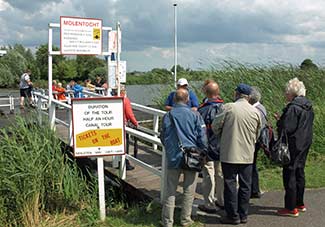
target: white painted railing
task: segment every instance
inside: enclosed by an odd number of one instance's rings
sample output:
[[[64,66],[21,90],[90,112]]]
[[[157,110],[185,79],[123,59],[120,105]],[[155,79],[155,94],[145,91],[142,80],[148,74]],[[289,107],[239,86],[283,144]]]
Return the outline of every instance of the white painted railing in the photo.
[[[165,193],[166,165],[166,161],[164,149],[159,138],[159,117],[162,117],[166,112],[164,111],[148,107],[134,103],[132,103],[132,108],[135,110],[150,114],[153,116],[153,130],[145,127],[139,126],[140,131],[127,127],[125,129],[128,134],[152,144],[157,153],[161,154],[162,158],[161,166],[161,170],[130,155],[126,154],[126,158],[131,161],[136,165],[138,165],[155,175],[160,176],[160,196],[161,202],[164,197]],[[56,128],[56,123],[62,125],[67,128],[68,132],[67,144],[72,145],[72,130],[71,105],[54,99],[52,99],[50,107],[47,107],[48,97],[46,94],[40,92],[34,91],[33,96],[34,101],[37,105],[37,108],[39,120],[41,122],[44,115],[48,115],[49,122],[53,130],[57,129]],[[58,108],[66,110],[66,119],[64,120],[57,118],[56,109]],[[104,95],[88,91],[84,91],[82,92],[88,96],[86,97],[102,97]],[[121,176],[125,175],[125,165],[121,165],[121,169],[120,170]],[[157,145],[158,146],[162,147],[162,153],[157,149]]]
[[[14,98],[10,93],[9,95],[1,96],[0,97],[0,107],[9,107],[10,112],[13,113],[14,111]]]

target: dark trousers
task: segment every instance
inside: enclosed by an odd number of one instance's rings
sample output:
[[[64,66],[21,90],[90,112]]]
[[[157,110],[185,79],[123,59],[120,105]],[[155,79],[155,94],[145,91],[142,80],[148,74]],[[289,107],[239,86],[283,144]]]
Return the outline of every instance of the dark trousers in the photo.
[[[254,159],[252,167],[252,179],[251,190],[251,194],[256,194],[260,193],[259,182],[259,177],[257,165],[257,157],[258,151],[260,148],[260,146],[256,144],[255,146]]]
[[[304,167],[301,167],[293,168],[293,166],[283,167],[283,182],[285,190],[285,208],[291,210],[292,210],[297,206],[304,205],[304,200],[305,182],[305,178]]]
[[[224,177],[224,200],[225,210],[228,217],[235,220],[240,219],[247,217],[248,213],[249,201],[251,193],[252,164],[238,164],[222,163],[222,169]],[[237,174],[239,181],[239,188],[237,192]]]
[[[138,148],[137,138],[135,137],[133,137],[134,143],[134,157],[137,158]],[[126,153],[129,154],[130,139],[130,135],[126,133]],[[128,163],[128,160],[127,161]]]

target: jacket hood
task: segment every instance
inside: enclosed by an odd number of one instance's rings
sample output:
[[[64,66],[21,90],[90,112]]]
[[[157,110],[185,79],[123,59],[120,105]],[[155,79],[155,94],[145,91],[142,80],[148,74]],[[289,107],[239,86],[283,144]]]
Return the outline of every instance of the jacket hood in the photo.
[[[312,108],[312,104],[306,97],[302,96],[298,96],[294,98],[290,104],[297,105],[306,110],[310,110]]]

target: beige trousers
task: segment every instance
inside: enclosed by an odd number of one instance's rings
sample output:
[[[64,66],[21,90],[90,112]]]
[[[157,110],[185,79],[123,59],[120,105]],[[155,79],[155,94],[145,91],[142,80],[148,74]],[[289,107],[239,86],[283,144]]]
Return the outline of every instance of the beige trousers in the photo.
[[[210,161],[208,162],[207,162],[203,169],[203,180],[202,184],[203,190],[203,195],[205,203],[205,206],[209,208],[215,208],[215,203],[219,203],[217,204],[224,207],[224,194],[223,196],[224,186],[223,175],[220,161]]]
[[[166,195],[164,199],[162,213],[162,223],[164,227],[172,227],[174,220],[174,214],[176,193],[177,187],[181,173],[185,174],[184,175],[183,188],[183,198],[181,206],[181,215],[180,219],[181,225],[186,225],[192,223],[191,215],[194,196],[195,191],[197,183],[197,179],[198,173],[193,171],[189,171],[180,169],[167,169],[167,178]]]

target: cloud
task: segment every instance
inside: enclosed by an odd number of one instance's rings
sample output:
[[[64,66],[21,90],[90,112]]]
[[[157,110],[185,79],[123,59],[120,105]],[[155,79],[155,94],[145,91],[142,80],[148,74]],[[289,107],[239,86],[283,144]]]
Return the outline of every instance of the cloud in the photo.
[[[32,0],[32,2],[27,0],[7,0],[6,2],[12,6],[13,8],[25,11],[26,13],[31,12],[33,12],[39,10],[40,7],[49,3],[55,3],[63,1],[61,0]]]
[[[287,51],[293,51],[300,56],[314,56],[323,61],[321,52],[325,46],[325,2],[321,0],[274,0],[270,1],[260,0],[238,0],[234,1],[224,0],[155,0],[94,0],[90,1],[82,0],[35,0],[31,1],[21,0],[0,0],[0,45],[20,43],[29,47],[38,46],[48,42],[48,23],[53,22],[59,23],[59,16],[73,16],[99,18],[103,19],[103,24],[114,28],[117,21],[121,21],[122,33],[122,49],[124,54],[140,64],[168,66],[172,65],[173,48],[174,10],[173,3],[177,1],[179,59],[186,58],[186,64],[196,65],[198,55],[214,57],[227,58],[237,57],[257,62],[262,55],[264,59],[273,57],[295,62],[299,61],[293,55],[287,56]],[[59,44],[59,33],[55,31],[54,43]],[[141,63],[136,59],[138,55],[149,59]],[[296,48],[302,48],[301,52]]]

